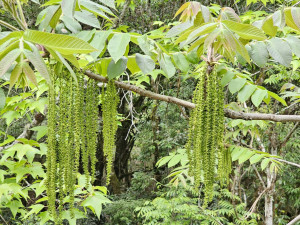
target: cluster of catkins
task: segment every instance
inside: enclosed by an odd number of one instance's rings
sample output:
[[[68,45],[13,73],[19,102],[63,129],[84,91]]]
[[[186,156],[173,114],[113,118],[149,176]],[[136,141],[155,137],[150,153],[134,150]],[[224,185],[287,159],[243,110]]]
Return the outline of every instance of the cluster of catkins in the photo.
[[[191,112],[188,141],[186,147],[189,160],[189,171],[190,175],[194,176],[195,182],[195,187],[198,188],[201,181],[204,183],[204,191],[205,195],[204,200],[204,207],[213,199],[213,185],[216,180],[216,178],[221,181],[229,175],[231,169],[230,154],[224,146],[224,113],[223,109],[224,105],[224,98],[223,89],[220,83],[220,79],[217,73],[213,68],[208,68],[212,71],[208,71],[207,65],[200,70],[200,77],[196,88],[194,92],[193,101],[196,106]],[[217,176],[216,175],[215,170],[216,166],[218,167]]]
[[[88,185],[90,178],[90,174],[93,178],[95,170],[98,124],[98,89],[95,81],[89,80],[85,89],[82,74],[77,74],[77,82],[67,73],[61,72],[58,76],[53,73],[52,80],[52,84],[49,88],[48,123],[48,141],[47,164],[47,177],[46,181],[49,210],[57,223],[61,223],[61,212],[57,217],[56,209],[57,189],[59,198],[58,208],[60,212],[63,210],[63,201],[65,196],[70,196],[69,207],[72,209],[74,202],[74,188],[76,181],[76,176],[78,172],[80,155],[83,163],[83,169],[86,175]]]

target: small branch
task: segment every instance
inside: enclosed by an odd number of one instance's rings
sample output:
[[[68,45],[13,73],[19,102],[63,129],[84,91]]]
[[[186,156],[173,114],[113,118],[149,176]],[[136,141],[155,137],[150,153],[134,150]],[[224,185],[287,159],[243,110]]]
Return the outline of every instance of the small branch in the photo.
[[[2,20],[0,20],[0,25],[1,25],[13,31],[19,31],[19,29]]]
[[[281,144],[280,142],[279,149],[280,149],[284,147],[293,134],[300,124],[298,121],[290,131],[282,142]]]
[[[256,167],[253,163],[252,166],[256,173],[261,183],[266,190],[266,186],[264,181],[263,180]]]
[[[17,139],[23,138],[27,139],[31,139],[32,136],[34,132],[31,128],[38,126],[44,121],[45,117],[46,116],[40,113],[37,113],[34,117],[34,121],[33,119],[32,123],[28,124],[25,126],[23,131],[21,135],[19,135]],[[11,147],[17,143],[18,143],[18,141],[14,141],[13,143],[9,145],[4,147],[0,147],[0,151],[2,151]]]
[[[278,161],[283,162],[287,164],[295,166],[299,168],[300,168],[300,164],[299,164],[292,162],[282,159],[276,158],[272,158]]]
[[[300,215],[299,215],[296,217],[286,225],[292,225],[296,224],[296,221],[297,223],[300,219]]]
[[[228,109],[224,109],[225,116],[233,119],[254,120],[267,120],[277,122],[300,122],[300,115],[278,115],[272,114],[250,113],[238,112]],[[149,91],[143,89],[134,85],[118,81],[115,81],[115,85],[120,88],[132,91],[142,96],[148,97],[153,99],[167,102],[172,103],[188,108],[195,108],[195,104],[178,98],[159,94]],[[104,83],[108,83],[108,79],[102,76],[95,74],[90,71],[85,71],[85,74],[91,78],[99,81]]]
[[[249,218],[252,213],[253,213],[258,202],[261,198],[263,195],[269,188],[265,188],[264,190],[258,197],[254,202],[250,209],[249,210],[247,214],[248,214],[245,219]]]

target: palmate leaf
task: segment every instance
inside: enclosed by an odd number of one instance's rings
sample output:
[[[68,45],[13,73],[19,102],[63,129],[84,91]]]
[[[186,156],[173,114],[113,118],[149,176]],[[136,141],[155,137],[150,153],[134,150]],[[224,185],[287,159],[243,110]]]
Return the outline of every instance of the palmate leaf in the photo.
[[[86,42],[76,37],[69,36],[65,35],[48,33],[37,31],[30,30],[26,30],[24,33],[24,39],[30,42],[36,43],[52,49],[66,55],[80,53],[90,53],[94,51],[96,51],[96,49]]]

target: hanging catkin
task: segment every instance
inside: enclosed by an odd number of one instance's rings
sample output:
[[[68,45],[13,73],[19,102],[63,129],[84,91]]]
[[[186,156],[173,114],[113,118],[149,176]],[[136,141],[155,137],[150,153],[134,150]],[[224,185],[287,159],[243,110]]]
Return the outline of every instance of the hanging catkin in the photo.
[[[64,209],[63,201],[66,196],[70,196],[69,206],[72,212],[74,201],[74,189],[76,182],[76,178],[79,168],[80,155],[82,155],[83,167],[84,172],[87,178],[87,184],[95,179],[90,179],[90,174],[95,175],[96,154],[98,125],[98,91],[96,81],[89,81],[85,89],[84,84],[84,76],[81,74],[77,74],[78,82],[77,84],[70,75],[63,72],[55,76],[53,71],[51,88],[49,86],[48,133],[47,172],[47,181],[46,179],[49,210],[55,221],[55,223],[62,224],[62,212]],[[56,204],[56,190],[58,193],[58,204]],[[59,105],[56,104],[56,97],[59,97]],[[58,215],[57,217],[56,208],[58,205]],[[56,88],[58,94],[56,95]]]
[[[104,85],[103,87],[101,96],[102,108],[103,130],[103,149],[104,155],[106,158],[107,163],[106,168],[106,184],[108,185],[110,182],[111,169],[113,160],[113,158],[116,146],[115,145],[115,136],[117,129],[118,125],[117,124],[117,107],[119,100],[114,82],[113,80],[110,80],[107,85],[105,90]]]
[[[208,69],[213,70],[209,72],[207,67],[203,67],[199,72],[200,76],[197,86],[194,92],[193,102],[197,106],[192,110],[189,125],[188,141],[186,147],[190,165],[189,174],[195,177],[195,187],[199,187],[202,175],[203,176],[204,190],[205,195],[204,200],[204,207],[213,199],[213,185],[215,181],[215,170],[217,162],[218,164],[218,178],[223,177],[228,177],[230,169],[229,167],[230,155],[228,158],[228,152],[224,147],[223,141],[224,135],[224,113],[223,109],[224,105],[224,99],[222,87],[217,72],[212,68]]]

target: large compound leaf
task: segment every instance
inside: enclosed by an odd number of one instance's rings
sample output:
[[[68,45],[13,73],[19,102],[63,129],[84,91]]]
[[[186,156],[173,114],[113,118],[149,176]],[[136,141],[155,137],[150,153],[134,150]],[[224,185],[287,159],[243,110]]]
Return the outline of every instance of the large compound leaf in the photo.
[[[292,59],[292,52],[290,47],[288,43],[279,38],[275,37],[267,41],[267,48],[269,53],[274,59],[275,60],[283,65],[289,67]]]
[[[115,34],[111,39],[108,44],[108,51],[110,54],[113,60],[116,62],[125,54],[128,43],[129,45],[130,39],[130,35],[127,33],[117,33],[119,34]]]
[[[47,33],[43,32],[30,30],[26,30],[24,33],[24,39],[28,41],[48,47],[65,55],[79,53],[88,53],[92,52],[96,50],[91,45],[84,41],[76,37],[58,34]]]
[[[251,51],[250,49],[249,53],[254,63],[260,67],[264,67],[268,60],[269,56],[269,55],[266,44],[265,43],[260,41],[255,43],[250,46],[251,47]]]
[[[241,38],[246,39],[265,40],[266,38],[266,37],[262,31],[258,28],[252,25],[248,24],[244,24],[228,20],[221,22],[224,24],[231,30],[241,37]]]

